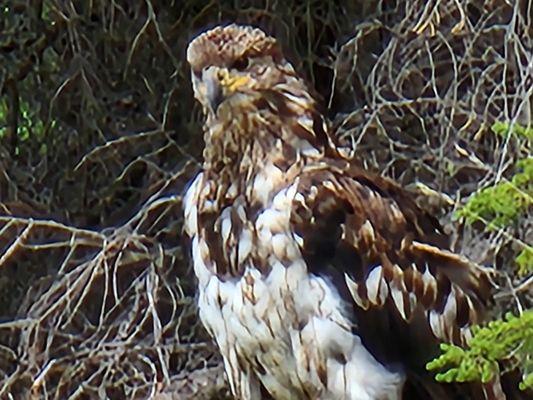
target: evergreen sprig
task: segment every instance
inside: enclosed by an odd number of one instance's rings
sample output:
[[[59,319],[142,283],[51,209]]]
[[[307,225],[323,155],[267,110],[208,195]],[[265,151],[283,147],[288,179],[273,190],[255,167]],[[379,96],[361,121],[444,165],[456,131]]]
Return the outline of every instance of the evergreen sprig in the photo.
[[[533,128],[529,127],[524,127],[518,124],[511,124],[504,122],[496,122],[492,125],[491,130],[496,134],[505,137],[509,135],[515,135],[519,137],[525,138],[529,140],[533,140]]]
[[[505,364],[513,367],[520,366],[524,376],[519,389],[533,388],[533,310],[528,310],[518,317],[508,313],[504,319],[492,321],[486,327],[472,327],[473,336],[467,349],[451,344],[441,344],[442,355],[425,365],[431,371],[448,370],[437,373],[436,380],[442,382],[459,382],[474,381],[489,382],[495,375],[500,373],[501,366]]]
[[[509,181],[504,181],[492,186],[483,189],[471,197],[465,205],[456,214],[457,217],[464,217],[469,224],[478,221],[482,221],[487,223],[487,229],[492,230],[499,229],[511,225],[533,205],[533,156],[517,162],[517,168],[522,171],[516,173]]]

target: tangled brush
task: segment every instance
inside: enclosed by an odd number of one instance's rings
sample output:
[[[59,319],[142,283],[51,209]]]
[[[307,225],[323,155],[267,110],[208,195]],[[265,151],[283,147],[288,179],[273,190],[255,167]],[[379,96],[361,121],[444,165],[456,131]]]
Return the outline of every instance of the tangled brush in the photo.
[[[455,248],[476,261],[493,265],[501,272],[495,317],[510,309],[517,312],[532,307],[531,272],[526,256],[521,277],[514,260],[523,252],[532,233],[531,206],[527,206],[508,223],[488,230],[490,213],[467,219],[459,210],[482,189],[509,182],[520,173],[518,160],[531,157],[531,138],[520,133],[531,129],[533,82],[531,2],[433,0],[392,2],[360,0],[339,5],[335,2],[189,1],[94,1],[77,4],[55,0],[10,3],[0,7],[0,225],[0,398],[74,399],[79,398],[221,398],[227,394],[220,359],[196,317],[193,273],[189,269],[187,244],[181,239],[181,195],[199,166],[202,148],[199,111],[194,104],[184,57],[187,41],[206,27],[225,22],[254,24],[277,37],[294,64],[320,93],[338,134],[363,162],[411,188],[423,204],[441,218],[454,238]],[[529,203],[533,192],[527,178],[521,189]],[[452,223],[453,214],[463,218]]]

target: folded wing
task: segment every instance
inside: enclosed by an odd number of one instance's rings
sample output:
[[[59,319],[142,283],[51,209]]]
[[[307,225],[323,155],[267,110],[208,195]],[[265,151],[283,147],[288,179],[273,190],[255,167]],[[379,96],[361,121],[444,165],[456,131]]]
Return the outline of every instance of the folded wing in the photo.
[[[481,322],[485,308],[490,298],[490,283],[486,269],[449,250],[447,238],[436,220],[422,211],[402,189],[390,181],[357,168],[330,163],[309,167],[300,177],[298,193],[294,201],[291,219],[294,233],[301,244],[301,250],[312,273],[330,277],[344,297],[352,300],[357,330],[375,354],[386,362],[404,361],[410,356],[414,364],[423,365],[437,350],[436,344],[441,341],[464,344],[469,335],[469,326]]]

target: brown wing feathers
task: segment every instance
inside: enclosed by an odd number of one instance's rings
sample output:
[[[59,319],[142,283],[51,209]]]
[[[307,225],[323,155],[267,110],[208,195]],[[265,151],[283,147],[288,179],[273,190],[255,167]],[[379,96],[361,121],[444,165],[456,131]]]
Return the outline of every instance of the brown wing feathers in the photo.
[[[439,339],[464,344],[466,330],[461,328],[480,321],[486,304],[490,296],[490,285],[484,270],[465,259],[447,250],[446,237],[442,233],[437,222],[418,208],[412,200],[397,186],[387,180],[352,167],[343,171],[326,167],[311,169],[300,177],[300,191],[302,195],[296,202],[292,216],[295,232],[303,238],[303,254],[313,273],[326,273],[338,280],[344,278],[344,285],[357,305],[363,310],[380,309],[388,306],[389,311],[398,313],[408,323],[417,314],[423,315],[433,334]]]

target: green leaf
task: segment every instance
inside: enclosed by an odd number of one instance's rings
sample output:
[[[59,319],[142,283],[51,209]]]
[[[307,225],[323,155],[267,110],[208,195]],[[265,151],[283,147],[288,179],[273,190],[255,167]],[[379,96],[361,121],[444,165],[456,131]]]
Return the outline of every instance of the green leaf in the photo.
[[[437,358],[427,363],[426,368],[431,371],[439,371],[436,375],[436,380],[442,382],[460,382],[475,381],[488,382],[493,379],[495,374],[499,374],[502,366],[505,368],[506,363],[512,365],[518,365],[528,373],[521,384],[521,388],[531,387],[533,383],[533,377],[529,370],[533,365],[533,310],[528,310],[518,317],[508,314],[504,320],[491,321],[488,326],[472,329],[473,336],[468,347],[464,349],[456,345],[446,344],[441,345],[442,354]]]
[[[506,137],[511,134],[520,137],[525,138],[528,140],[533,140],[533,128],[529,127],[524,127],[518,124],[510,124],[506,122],[496,122],[492,125],[491,129],[494,133],[500,136]]]
[[[528,274],[533,272],[533,247],[526,245],[516,258],[515,261],[518,266],[518,273],[520,276],[524,276]]]

